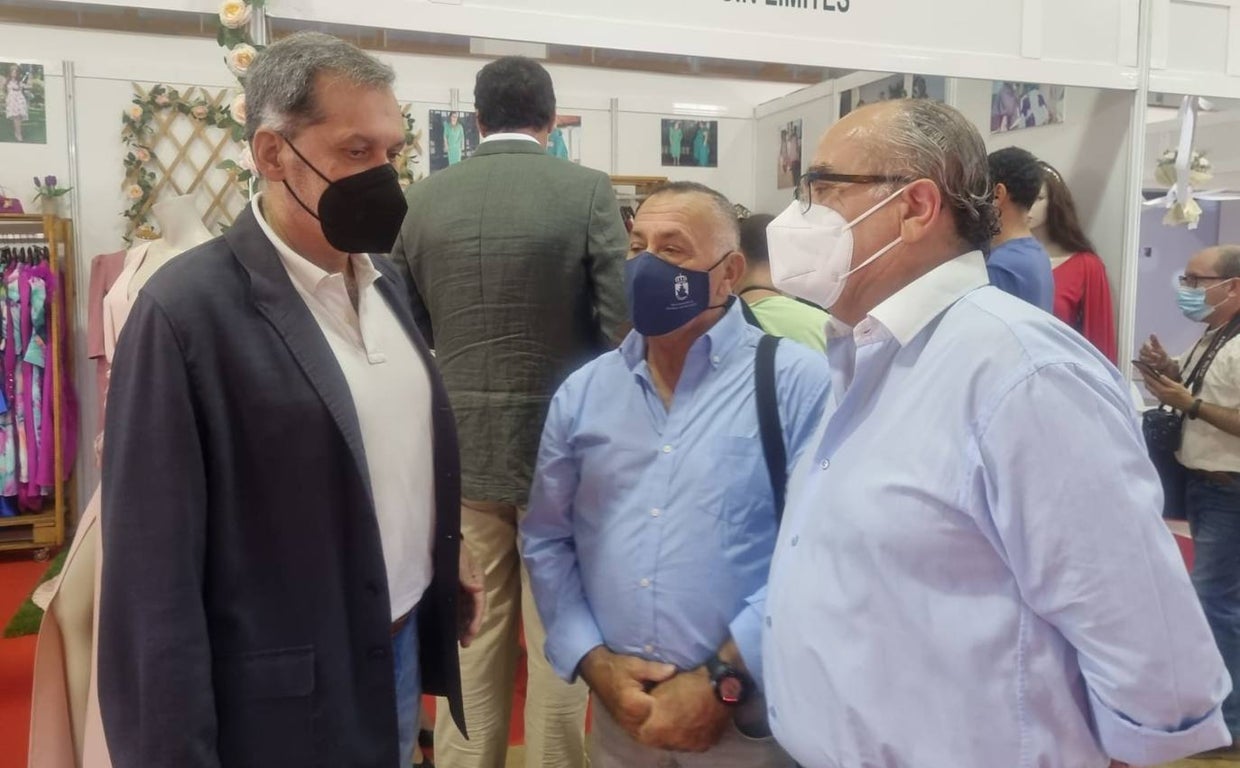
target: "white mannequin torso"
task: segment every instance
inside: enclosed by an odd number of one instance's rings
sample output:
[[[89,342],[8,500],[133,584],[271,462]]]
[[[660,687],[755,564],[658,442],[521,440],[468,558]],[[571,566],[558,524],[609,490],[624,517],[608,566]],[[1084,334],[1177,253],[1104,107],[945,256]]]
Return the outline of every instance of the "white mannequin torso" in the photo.
[[[131,303],[141,289],[154,273],[174,257],[213,238],[202,222],[191,194],[170,199],[154,206],[152,211],[163,236],[150,244],[128,282],[127,297]]]

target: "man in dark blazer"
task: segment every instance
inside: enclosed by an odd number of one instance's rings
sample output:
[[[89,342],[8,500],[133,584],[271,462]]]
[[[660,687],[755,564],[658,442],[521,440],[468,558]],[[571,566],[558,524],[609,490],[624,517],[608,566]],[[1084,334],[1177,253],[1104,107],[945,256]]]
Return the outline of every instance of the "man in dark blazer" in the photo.
[[[247,135],[266,188],[222,237],[180,256],[155,274],[138,297],[119,342],[111,383],[103,473],[103,569],[99,635],[99,693],[107,742],[116,768],[279,766],[406,768],[410,765],[420,690],[447,696],[457,723],[463,723],[457,643],[471,641],[482,619],[481,580],[460,545],[459,464],[454,420],[446,394],[390,262],[366,254],[390,249],[405,207],[391,160],[405,144],[391,69],[350,45],[325,35],[303,34],[284,39],[260,53],[247,78]],[[395,391],[419,393],[397,404],[383,402]]]
[[[465,744],[444,715],[436,722],[436,760],[445,768],[491,768],[505,763],[515,666],[519,652],[515,635],[519,617],[524,622],[529,678],[525,712],[526,766],[533,768],[581,768],[584,761],[585,686],[559,681],[543,655],[543,630],[528,590],[523,589],[515,526],[528,497],[539,440],[552,394],[574,369],[618,343],[627,321],[623,274],[628,238],[608,176],[547,154],[547,137],[556,124],[556,99],[550,75],[535,60],[507,56],[485,65],[477,75],[474,101],[482,141],[473,157],[409,188],[410,210],[392,257],[398,268],[408,269],[420,329],[432,343],[458,423],[462,462],[462,528],[485,573],[489,610],[477,643],[460,657],[465,709],[471,740]]]

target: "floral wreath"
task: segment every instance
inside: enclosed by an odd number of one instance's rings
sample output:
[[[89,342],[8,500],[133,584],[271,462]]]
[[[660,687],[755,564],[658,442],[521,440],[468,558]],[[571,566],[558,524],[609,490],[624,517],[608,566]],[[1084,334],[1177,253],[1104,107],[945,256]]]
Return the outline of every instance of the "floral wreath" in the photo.
[[[201,97],[189,100],[177,89],[158,83],[144,96],[135,96],[131,104],[123,113],[121,138],[128,151],[124,159],[125,177],[123,186],[129,205],[122,215],[131,222],[131,230],[139,237],[153,237],[155,233],[146,220],[158,177],[147,165],[155,159],[151,143],[154,119],[157,113],[172,110],[206,124],[227,131],[235,142],[241,142],[244,136],[244,100],[241,94],[229,105],[215,105]],[[251,173],[238,170],[238,180],[245,176],[247,184]]]

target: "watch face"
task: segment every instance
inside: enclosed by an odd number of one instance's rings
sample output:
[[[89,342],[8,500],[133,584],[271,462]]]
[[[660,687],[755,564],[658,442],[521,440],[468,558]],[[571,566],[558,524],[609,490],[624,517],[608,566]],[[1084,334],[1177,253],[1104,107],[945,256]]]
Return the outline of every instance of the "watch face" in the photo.
[[[718,691],[723,702],[729,704],[735,704],[739,702],[743,696],[744,688],[742,683],[736,676],[724,676],[718,682]]]

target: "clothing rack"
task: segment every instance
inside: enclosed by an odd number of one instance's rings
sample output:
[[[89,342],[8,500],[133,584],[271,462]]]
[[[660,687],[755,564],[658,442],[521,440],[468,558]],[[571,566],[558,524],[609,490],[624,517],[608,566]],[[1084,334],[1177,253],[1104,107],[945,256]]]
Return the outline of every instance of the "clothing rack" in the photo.
[[[51,549],[63,546],[65,539],[67,510],[76,508],[76,496],[72,472],[73,457],[64,456],[63,415],[59,406],[64,400],[64,382],[73,380],[72,355],[61,347],[70,341],[69,331],[76,325],[64,313],[73,312],[76,305],[72,221],[51,215],[0,215],[0,246],[36,245],[47,249],[48,267],[57,276],[59,289],[47,308],[50,334],[48,370],[53,386],[52,430],[53,434],[54,480],[51,508],[38,513],[0,517],[0,551],[33,550],[36,561],[46,559]],[[63,376],[60,368],[63,364],[66,368]]]

